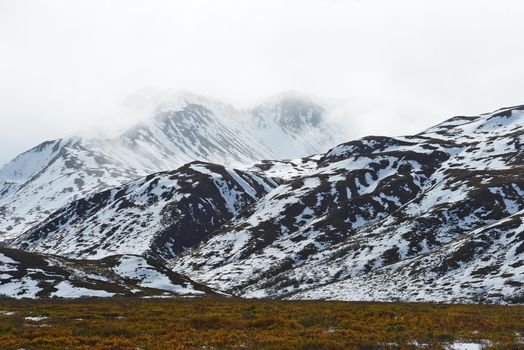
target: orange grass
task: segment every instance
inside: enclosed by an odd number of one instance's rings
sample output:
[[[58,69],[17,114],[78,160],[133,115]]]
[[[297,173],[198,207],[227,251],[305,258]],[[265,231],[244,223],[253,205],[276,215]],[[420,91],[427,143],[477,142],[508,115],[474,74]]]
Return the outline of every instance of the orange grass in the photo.
[[[429,304],[250,300],[213,298],[193,299],[161,299],[111,298],[106,299],[58,300],[16,300],[0,299],[0,349],[212,349],[418,349],[414,342],[426,344],[425,349],[443,349],[446,344],[457,340],[468,341],[491,341],[491,349],[524,349],[519,333],[524,336],[524,306],[469,305],[439,305]],[[28,316],[41,316],[48,317],[40,321],[26,320]],[[15,312],[11,316],[5,312]]]

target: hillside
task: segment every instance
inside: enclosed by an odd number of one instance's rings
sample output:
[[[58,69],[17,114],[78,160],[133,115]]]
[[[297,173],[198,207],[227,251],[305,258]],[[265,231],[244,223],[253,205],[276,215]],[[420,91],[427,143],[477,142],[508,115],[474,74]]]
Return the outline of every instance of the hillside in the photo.
[[[218,228],[247,206],[253,203],[277,186],[279,180],[214,164],[199,162],[192,162],[172,171],[156,173],[113,189],[97,193],[75,201],[54,213],[40,224],[35,226],[14,240],[9,246],[19,249],[54,254],[76,258],[100,258],[117,254],[143,254],[160,259],[168,259],[197,244],[212,231]]]
[[[278,187],[218,230],[197,248],[174,259],[171,266],[176,270],[197,278],[200,282],[248,297],[269,297],[362,300],[387,300],[457,302],[522,302],[524,278],[524,183],[522,176],[524,161],[524,107],[514,107],[475,117],[456,117],[416,135],[396,138],[370,137],[340,145],[327,152],[319,161],[317,167]]]
[[[39,223],[56,210],[88,195],[113,188],[156,172],[169,171],[195,160],[241,167],[266,159],[284,159],[301,157],[326,151],[331,145],[342,141],[342,134],[336,126],[325,119],[325,112],[322,107],[307,98],[286,94],[281,94],[252,109],[242,110],[222,102],[189,93],[166,94],[147,98],[147,103],[153,107],[144,110],[143,120],[126,128],[111,138],[89,137],[72,137],[45,142],[21,154],[0,168],[0,242],[12,240],[33,226]]]
[[[134,255],[126,255],[114,256],[99,260],[71,260],[56,256],[30,253],[0,247],[0,296],[8,296],[12,298],[69,298],[92,297],[135,296],[195,296],[216,295],[213,290],[192,281],[188,278],[167,269],[153,260]]]

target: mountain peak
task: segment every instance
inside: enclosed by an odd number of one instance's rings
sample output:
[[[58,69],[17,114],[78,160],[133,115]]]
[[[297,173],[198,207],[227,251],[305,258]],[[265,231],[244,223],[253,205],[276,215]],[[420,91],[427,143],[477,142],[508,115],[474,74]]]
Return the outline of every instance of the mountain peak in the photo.
[[[259,124],[263,124],[267,118],[273,118],[281,128],[297,131],[310,126],[317,127],[320,123],[325,112],[324,108],[305,95],[294,91],[286,91],[269,98],[254,108],[253,112]]]
[[[257,116],[250,111],[244,111],[222,102],[186,91],[174,90],[143,89],[128,98],[126,102],[130,115],[136,114],[132,126],[126,125],[111,135],[88,135],[52,141],[33,148],[0,169],[0,241],[13,238],[44,219],[53,211],[81,197],[129,182],[147,174],[176,168],[186,163],[196,160],[239,166],[247,166],[263,159],[290,159],[324,152],[343,138],[329,123],[318,124],[321,107],[312,107],[304,102],[285,102],[275,109],[264,109],[264,117],[268,122],[266,127],[258,127]],[[42,210],[33,208],[47,208]]]

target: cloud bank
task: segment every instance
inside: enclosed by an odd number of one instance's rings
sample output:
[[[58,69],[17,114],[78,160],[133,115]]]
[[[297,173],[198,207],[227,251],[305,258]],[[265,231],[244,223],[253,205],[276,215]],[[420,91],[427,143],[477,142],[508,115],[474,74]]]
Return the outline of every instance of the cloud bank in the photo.
[[[0,5],[0,163],[4,163],[20,152],[44,140],[63,136],[122,118],[118,106],[134,91],[144,88],[178,88],[224,100],[242,108],[278,92],[291,89],[318,97],[334,106],[332,117],[346,124],[353,137],[374,134],[396,135],[417,132],[452,115],[481,113],[505,106],[523,103],[522,85],[524,81],[524,42],[520,39],[524,31],[524,3],[519,0],[285,0],[244,1],[238,0],[147,1],[101,0],[81,1],[59,0],[26,1],[4,0]]]

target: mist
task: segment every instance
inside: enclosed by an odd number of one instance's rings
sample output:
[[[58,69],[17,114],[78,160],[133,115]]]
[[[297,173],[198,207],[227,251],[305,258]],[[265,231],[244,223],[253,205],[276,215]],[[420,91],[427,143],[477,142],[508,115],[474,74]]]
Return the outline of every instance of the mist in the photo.
[[[524,103],[522,88],[524,81],[524,43],[520,38],[524,32],[524,2],[517,0],[396,0],[361,0],[211,1],[71,1],[65,0],[27,1],[5,0],[0,3],[0,165],[19,153],[45,140],[67,136],[88,129],[101,129],[139,118],[122,112],[121,107],[127,97],[143,88],[181,89],[222,100],[240,108],[248,107],[267,97],[285,90],[295,90],[318,99],[329,107],[329,116],[349,129],[348,138],[357,138],[368,134],[399,135],[417,132],[454,115],[478,114],[506,106]]]

